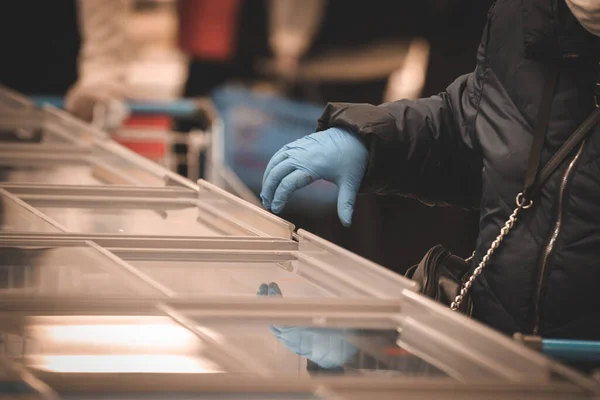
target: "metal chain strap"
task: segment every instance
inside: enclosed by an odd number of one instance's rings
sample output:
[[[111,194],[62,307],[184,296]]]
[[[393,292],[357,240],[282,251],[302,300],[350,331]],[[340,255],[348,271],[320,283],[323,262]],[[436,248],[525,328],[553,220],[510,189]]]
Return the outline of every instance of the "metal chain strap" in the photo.
[[[476,278],[480,275],[494,253],[504,239],[512,229],[517,220],[517,217],[522,210],[530,208],[533,204],[533,201],[524,200],[523,193],[519,193],[516,198],[516,203],[517,207],[515,208],[498,235],[479,264],[475,269],[467,281],[463,284],[459,294],[455,298],[450,307],[452,311],[457,311],[474,282]],[[474,256],[474,252],[472,256],[465,261],[469,262]]]

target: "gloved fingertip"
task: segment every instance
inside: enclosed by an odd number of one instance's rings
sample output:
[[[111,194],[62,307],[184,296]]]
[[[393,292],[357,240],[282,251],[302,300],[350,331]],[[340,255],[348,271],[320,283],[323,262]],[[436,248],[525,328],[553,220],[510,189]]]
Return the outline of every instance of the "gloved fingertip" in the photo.
[[[351,226],[352,220],[353,210],[350,208],[346,208],[341,212],[339,216],[341,222],[344,227],[348,228]]]
[[[269,325],[268,328],[276,337],[279,337],[281,334],[281,329],[276,326]]]
[[[269,295],[276,295],[281,296],[282,294],[281,290],[277,284],[278,283],[272,282],[268,284]]]
[[[257,295],[262,296],[267,296],[269,291],[269,287],[267,284],[263,283],[262,283],[259,288],[257,294]]]
[[[262,203],[265,209],[269,210],[271,208],[271,204],[270,203],[265,196],[261,193],[260,196]]]
[[[271,211],[276,214],[279,214],[282,210],[284,206],[284,204],[280,202],[274,201],[271,205]]]
[[[356,180],[347,178],[338,183],[339,191],[338,196],[337,209],[340,220],[345,227],[349,227],[351,225],[353,213],[359,187]]]

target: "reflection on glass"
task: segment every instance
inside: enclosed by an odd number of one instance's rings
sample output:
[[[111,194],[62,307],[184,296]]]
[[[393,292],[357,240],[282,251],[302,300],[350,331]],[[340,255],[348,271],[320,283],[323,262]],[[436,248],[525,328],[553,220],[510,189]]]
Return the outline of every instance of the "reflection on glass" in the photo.
[[[240,317],[196,317],[190,316],[209,343],[165,317],[103,316],[63,316],[30,318],[25,332],[28,339],[26,362],[31,367],[58,372],[135,372],[228,373],[235,372],[236,365],[223,366],[220,361],[224,353],[245,354],[249,360],[274,374],[284,376],[317,376],[325,374],[446,377],[446,374],[397,345],[398,332],[391,328],[365,328],[361,320],[340,322],[330,321],[336,327],[318,327],[308,321],[285,317],[261,319]],[[387,321],[386,325],[393,326],[393,321]]]
[[[342,328],[327,328],[281,324],[268,326],[269,331],[287,350],[302,357],[307,360],[307,369],[313,373],[324,372],[344,373],[349,371],[376,372],[385,372],[389,374],[416,375],[443,375],[443,373],[419,358],[398,347],[397,342],[399,333],[395,330],[370,330],[346,327]],[[258,289],[257,295],[263,297],[282,297],[282,290],[277,282],[262,283]]]
[[[413,354],[399,347],[397,341],[399,334],[397,330],[389,328],[376,329],[360,327],[360,319],[353,324],[346,323],[339,327],[319,327],[304,321],[284,321],[268,323],[253,321],[249,319],[236,322],[210,322],[198,317],[197,323],[203,327],[218,333],[227,348],[243,351],[252,359],[278,374],[297,376],[314,376],[326,374],[406,376],[429,376],[446,377],[445,373]]]
[[[9,232],[38,232],[42,233],[53,232],[59,232],[59,229],[53,226],[52,225],[11,199],[0,194],[0,231]]]
[[[299,275],[296,270],[291,268],[290,263],[285,261],[285,265],[275,262],[243,262],[219,261],[217,257],[213,260],[207,261],[140,260],[135,258],[127,261],[155,280],[180,295],[234,295],[255,296],[258,286],[265,281],[277,281],[289,297],[334,297],[331,293],[313,283]],[[342,292],[343,283],[338,286]],[[298,265],[298,269],[302,269],[302,265]],[[127,255],[122,257],[127,259]]]
[[[150,172],[145,168],[141,167],[130,161],[124,156],[120,155],[116,155],[106,150],[95,147],[92,148],[94,160],[96,160],[104,165],[107,165],[143,186],[165,186],[166,182],[163,178],[163,176],[158,167],[156,172]],[[141,157],[136,154],[132,154],[133,157]]]
[[[125,372],[134,373],[212,373],[223,372],[216,363],[200,355],[203,350],[202,342],[192,333],[167,318],[155,317],[126,317],[81,316],[77,317],[37,317],[32,319],[27,331],[32,343],[27,354],[28,365],[34,368],[56,372],[105,373]]]
[[[147,208],[143,206],[136,208],[134,204],[116,203],[99,206],[88,206],[84,204],[74,204],[69,207],[63,207],[32,203],[33,206],[71,231],[81,233],[89,233],[143,235],[209,236],[217,236],[221,233],[197,222],[198,210],[195,205],[176,205],[166,204],[162,208],[160,204],[152,208]]]
[[[105,268],[115,268],[111,261],[99,256],[93,249],[85,247],[53,248],[32,248],[0,247],[0,296],[3,292],[20,292],[30,294],[65,294],[90,295],[108,295],[125,294],[133,291],[120,279],[110,274]]]
[[[95,177],[91,167],[86,165],[80,165],[55,164],[51,165],[10,166],[0,166],[0,182],[19,183],[49,184],[72,185],[103,185],[108,183]]]
[[[83,373],[195,373],[214,373],[219,372],[212,363],[190,357],[161,355],[72,355],[66,356],[56,355],[38,357],[29,365],[33,368],[50,371],[64,373],[72,372]]]
[[[68,133],[48,126],[47,116],[36,109],[19,109],[9,110],[8,108],[0,107],[0,142],[8,143],[27,144],[72,144],[73,140]]]
[[[34,127],[30,128],[26,128],[11,126],[8,124],[0,124],[0,142],[7,143],[40,143],[44,141],[44,136],[42,130]],[[1,114],[0,118],[2,118]]]

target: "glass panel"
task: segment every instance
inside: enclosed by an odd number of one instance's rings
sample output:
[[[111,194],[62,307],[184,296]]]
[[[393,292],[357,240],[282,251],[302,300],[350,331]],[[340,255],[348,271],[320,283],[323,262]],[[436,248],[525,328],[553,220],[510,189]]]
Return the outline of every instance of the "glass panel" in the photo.
[[[17,127],[9,126],[9,124],[3,123],[0,126],[0,142],[9,143],[40,143],[49,142],[48,135],[44,135],[42,128],[30,127],[31,128],[23,127]],[[58,143],[51,140],[49,141],[51,142]]]
[[[28,144],[75,144],[77,137],[65,131],[55,124],[49,122],[56,117],[50,116],[42,111],[35,109],[22,109],[18,110],[3,110],[0,114],[1,119],[0,124],[0,142]]]
[[[340,278],[360,283],[369,282],[371,287],[376,288],[378,297],[398,297],[401,292],[405,289],[412,291],[417,291],[417,284],[413,281],[406,278],[370,261],[356,255],[338,246],[319,237],[299,229],[297,233],[297,239],[299,243],[299,252],[305,256],[312,258],[316,262],[336,266],[339,274]]]
[[[36,184],[84,185],[102,185],[111,183],[95,175],[92,167],[88,165],[48,164],[50,165],[8,166],[0,166],[0,182]]]
[[[333,399],[338,397],[344,400],[365,400],[429,399],[442,400],[507,400],[524,399],[547,400],[578,400],[591,399],[592,395],[573,385],[560,384],[512,383],[487,382],[483,384],[474,384],[470,382],[427,382],[421,385],[409,384],[399,382],[391,385],[380,385],[376,388],[369,384],[364,387],[345,387],[341,384],[337,384],[335,388],[331,393]]]
[[[11,110],[25,109],[29,109],[33,108],[31,101],[24,95],[4,85],[0,84],[0,106],[1,104],[0,110],[3,112]]]
[[[0,232],[38,232],[42,233],[55,232],[60,232],[60,230],[25,208],[12,199],[0,193]]]
[[[267,392],[261,393],[241,393],[219,392],[212,390],[203,393],[193,393],[169,392],[161,391],[157,393],[146,392],[142,393],[130,393],[129,391],[124,393],[118,393],[119,400],[163,400],[167,399],[172,400],[329,400],[329,398],[323,397],[314,394],[294,393],[296,392],[286,393]],[[107,400],[108,396],[101,394],[68,394],[61,393],[61,400]],[[347,400],[337,397],[330,400]]]
[[[102,204],[88,204],[80,202],[67,206],[50,205],[46,202],[29,202],[36,208],[71,231],[79,233],[90,233],[136,235],[200,236],[218,236],[224,234],[215,227],[210,227],[198,221],[199,211],[192,201],[188,204],[166,203],[152,206],[141,206],[137,207],[131,203],[122,203],[114,202]]]
[[[91,155],[85,153],[77,154],[73,151],[70,155],[66,150],[71,149],[81,151],[82,147],[66,146],[59,147],[42,145],[42,135],[37,139],[33,138],[27,139],[11,138],[10,133],[3,132],[0,125],[0,144],[3,140],[20,143],[19,154],[12,153],[7,148],[0,156],[0,182],[75,185],[131,185],[164,187],[166,183],[161,169],[157,164],[155,171],[132,162],[126,158],[93,148]],[[35,150],[30,152],[29,147]]]
[[[132,180],[141,186],[164,186],[166,182],[163,178],[163,173],[162,168],[158,165],[153,165],[156,171],[151,171],[131,161],[121,154],[117,155],[96,146],[92,148],[93,159],[98,161],[103,165],[110,165],[110,167]],[[138,156],[137,154],[133,154],[132,157]],[[123,153],[127,153],[125,150]],[[148,162],[150,160],[144,160]]]
[[[31,338],[26,347],[26,361],[29,367],[56,372],[140,372],[219,373],[254,374],[261,370],[280,376],[299,377],[316,377],[330,374],[354,376],[433,377],[449,377],[446,373],[396,345],[398,334],[394,322],[382,319],[376,324],[355,320],[340,321],[327,327],[317,327],[310,319],[278,318],[255,319],[198,317],[191,320],[198,332],[198,336],[164,317],[102,316],[61,316],[57,317],[33,317],[26,329],[27,338]]]
[[[253,206],[237,197],[218,188],[204,181],[199,181],[199,199],[201,203],[214,209],[218,210],[224,214],[239,221],[243,221],[262,233],[261,235],[290,238],[295,227],[288,222],[280,219],[261,208]]]
[[[110,271],[117,271],[121,267],[92,248],[86,247],[11,247],[1,246],[0,251],[0,293],[15,293],[49,295],[72,295],[89,296],[126,294],[135,291],[121,278]]]
[[[43,400],[43,397],[38,395],[38,393],[29,385],[25,382],[16,379],[14,380],[0,380],[0,396],[4,397],[7,399],[14,399],[19,398],[22,396],[32,400],[36,399]]]
[[[276,282],[282,293],[287,297],[335,297],[333,293],[322,287],[316,282],[312,282],[296,273],[304,266],[300,264],[293,268],[290,261],[276,262],[262,261],[264,262],[248,261],[233,262],[229,261],[189,261],[137,260],[132,259],[127,262],[179,295],[213,295],[256,296],[262,284]],[[354,294],[353,290],[340,282],[336,292],[347,295]],[[129,257],[120,255],[124,260]]]
[[[34,317],[26,328],[28,340],[25,354],[28,365],[33,368],[55,372],[105,373],[110,372],[149,373],[221,373],[225,369],[205,354],[207,350],[205,344],[192,333],[166,317],[67,316],[63,317]]]
[[[360,320],[331,321],[318,318],[305,319],[289,318],[237,319],[214,318],[200,316],[191,318],[199,330],[228,350],[243,352],[259,367],[281,375],[302,376],[343,375],[410,376],[447,377],[446,373],[397,345],[396,341],[399,335],[394,321],[384,319],[374,323]]]
[[[102,162],[90,161],[90,158],[83,156],[79,159],[46,161],[42,153],[38,153],[34,162],[29,159],[7,160],[0,160],[0,182],[23,183],[73,185],[132,185],[155,186],[160,187],[166,185],[164,180],[139,168],[121,161],[121,165],[114,161],[110,162]]]

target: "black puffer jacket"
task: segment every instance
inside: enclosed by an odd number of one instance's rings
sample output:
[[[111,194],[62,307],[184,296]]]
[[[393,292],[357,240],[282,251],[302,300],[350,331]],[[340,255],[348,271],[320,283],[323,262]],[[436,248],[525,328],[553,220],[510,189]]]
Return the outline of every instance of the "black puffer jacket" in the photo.
[[[523,189],[527,159],[544,84],[544,73],[552,62],[560,63],[560,79],[554,96],[543,161],[547,160],[595,107],[593,91],[598,77],[597,64],[600,57],[600,39],[585,31],[571,13],[563,0],[498,0],[491,10],[478,54],[475,71],[459,78],[438,96],[416,101],[399,101],[378,106],[362,104],[329,104],[319,122],[319,131],[335,125],[345,127],[363,135],[370,152],[370,164],[363,183],[363,192],[411,196],[430,204],[452,204],[470,208],[481,208],[480,230],[473,267],[479,262],[514,208],[516,195]],[[561,166],[546,184],[533,207],[525,212],[473,288],[475,318],[507,334],[537,332],[544,337],[600,339],[600,130],[598,126],[582,148]]]

